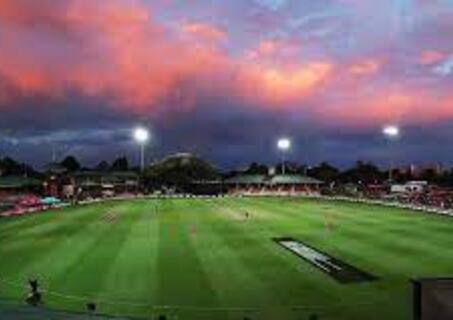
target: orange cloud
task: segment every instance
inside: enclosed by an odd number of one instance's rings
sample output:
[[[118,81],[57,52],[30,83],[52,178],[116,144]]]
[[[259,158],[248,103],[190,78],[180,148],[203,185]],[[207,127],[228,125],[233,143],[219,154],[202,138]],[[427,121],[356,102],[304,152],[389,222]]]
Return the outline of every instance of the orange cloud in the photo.
[[[202,38],[206,40],[219,42],[220,41],[225,41],[228,36],[226,31],[219,28],[215,26],[209,24],[198,22],[188,23],[182,26],[182,32]]]
[[[256,99],[265,104],[267,103],[272,106],[294,103],[305,99],[322,88],[325,83],[329,80],[333,70],[333,64],[325,62],[314,62],[294,67],[278,68],[257,65],[244,68],[238,88],[245,97]]]

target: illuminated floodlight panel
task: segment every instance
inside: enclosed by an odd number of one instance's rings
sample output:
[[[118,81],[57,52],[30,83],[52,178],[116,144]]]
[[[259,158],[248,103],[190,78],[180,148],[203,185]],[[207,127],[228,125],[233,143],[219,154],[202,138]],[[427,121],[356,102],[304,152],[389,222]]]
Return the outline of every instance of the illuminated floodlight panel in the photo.
[[[290,149],[291,145],[291,141],[287,138],[282,138],[278,140],[277,145],[278,149],[286,151],[286,150]]]
[[[149,140],[149,132],[147,129],[143,128],[136,128],[134,131],[134,138],[137,142],[142,143],[144,143]]]
[[[398,126],[394,125],[387,125],[382,129],[382,133],[386,136],[390,138],[395,138],[399,136],[400,134],[400,130]]]

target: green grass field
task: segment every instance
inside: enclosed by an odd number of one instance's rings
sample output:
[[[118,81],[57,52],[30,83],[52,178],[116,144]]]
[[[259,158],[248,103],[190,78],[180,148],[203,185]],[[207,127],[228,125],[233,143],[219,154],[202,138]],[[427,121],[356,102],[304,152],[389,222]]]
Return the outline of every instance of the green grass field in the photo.
[[[327,202],[314,200],[258,198],[226,199],[140,200],[125,202],[111,202],[70,208],[18,218],[0,220],[0,299],[22,302],[27,292],[26,281],[30,276],[38,276],[46,293],[43,299],[49,308],[82,311],[87,301],[96,301],[100,313],[148,318],[165,312],[171,319],[242,319],[246,316],[252,319],[306,319],[314,312],[322,319],[411,319],[411,277],[453,275],[453,222],[450,218],[417,213],[408,210],[342,202]],[[271,238],[290,235],[378,277],[378,281],[354,284],[341,284],[308,263],[280,247]],[[251,219],[244,219],[245,210],[251,213]]]

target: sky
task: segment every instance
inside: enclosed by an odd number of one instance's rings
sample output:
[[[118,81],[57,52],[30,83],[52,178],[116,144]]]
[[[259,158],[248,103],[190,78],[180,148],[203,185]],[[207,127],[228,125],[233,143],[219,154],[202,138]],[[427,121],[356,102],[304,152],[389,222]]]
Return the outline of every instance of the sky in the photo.
[[[54,153],[59,159],[72,153],[87,165],[126,154],[133,162],[139,160],[138,146],[131,138],[133,128],[140,125],[150,128],[152,137],[147,147],[148,161],[176,152],[190,152],[208,159],[223,168],[241,167],[253,161],[275,164],[280,158],[275,141],[282,136],[290,137],[293,145],[287,156],[290,160],[312,164],[325,160],[340,166],[352,165],[356,160],[368,160],[384,165],[390,162],[407,163],[441,162],[453,166],[450,148],[453,143],[453,0],[123,0],[0,0],[0,156],[7,155],[40,166],[50,161]],[[382,127],[391,124],[401,127],[401,137],[390,141],[381,134]]]

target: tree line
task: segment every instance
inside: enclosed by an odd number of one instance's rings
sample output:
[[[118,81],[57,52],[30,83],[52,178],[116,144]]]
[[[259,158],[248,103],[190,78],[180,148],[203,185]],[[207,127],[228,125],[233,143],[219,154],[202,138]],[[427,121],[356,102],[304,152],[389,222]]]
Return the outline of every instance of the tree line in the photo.
[[[290,174],[298,174],[307,175],[325,182],[351,183],[376,184],[383,183],[388,180],[389,171],[380,168],[372,162],[358,161],[352,167],[345,169],[338,168],[327,162],[323,162],[315,166],[309,166],[293,162],[285,162],[285,173]],[[268,174],[272,168],[275,174],[280,174],[282,170],[282,163],[271,166],[253,161],[246,169],[238,170],[222,171],[199,159],[188,163],[189,167],[185,166],[177,166],[169,164],[151,164],[144,172],[145,177],[154,178],[162,176],[166,179],[176,177],[179,173],[193,177],[203,177],[205,171],[207,178],[217,177],[229,177],[238,174]],[[75,156],[69,155],[57,164],[63,167],[69,172],[76,172],[82,170],[94,170],[103,172],[116,171],[139,171],[139,167],[131,166],[126,156],[119,157],[111,162],[104,160],[89,168],[83,166]],[[453,186],[453,169],[447,170],[440,173],[433,169],[425,169],[414,177],[409,171],[403,172],[396,170],[392,172],[393,180],[400,183],[411,180],[425,180],[443,186]],[[43,176],[43,170],[37,170],[30,165],[19,162],[9,157],[0,158],[0,176],[27,176],[39,178]]]

